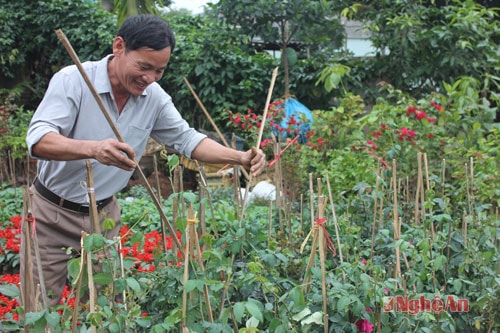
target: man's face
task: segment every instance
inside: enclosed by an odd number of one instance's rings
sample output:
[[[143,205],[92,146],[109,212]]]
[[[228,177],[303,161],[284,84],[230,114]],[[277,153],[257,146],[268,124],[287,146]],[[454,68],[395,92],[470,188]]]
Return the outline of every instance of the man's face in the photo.
[[[166,68],[170,58],[171,52],[171,47],[160,50],[155,50],[148,48],[144,48],[131,51],[125,51],[125,43],[121,37],[117,37],[113,44],[113,49],[115,57],[113,61],[116,61],[115,71],[116,81],[112,80],[113,85],[118,84],[117,88],[123,92],[126,91],[131,94],[137,96],[141,95],[147,86],[161,78]]]

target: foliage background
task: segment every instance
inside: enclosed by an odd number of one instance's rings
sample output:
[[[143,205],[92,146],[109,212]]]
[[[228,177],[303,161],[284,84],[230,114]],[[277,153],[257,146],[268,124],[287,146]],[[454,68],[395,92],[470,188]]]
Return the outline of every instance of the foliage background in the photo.
[[[99,313],[80,312],[81,331],[95,325],[105,331],[116,332],[126,330],[164,332],[180,327],[182,320],[182,291],[190,292],[188,327],[195,331],[228,332],[253,332],[264,329],[273,332],[312,332],[322,330],[327,312],[331,331],[352,332],[360,330],[358,323],[371,324],[382,332],[494,332],[499,330],[498,303],[500,292],[500,223],[499,130],[495,118],[498,113],[498,9],[487,9],[472,1],[435,2],[413,1],[374,1],[366,2],[338,1],[331,9],[339,15],[363,20],[380,52],[373,58],[354,59],[344,52],[318,52],[309,57],[304,49],[299,49],[290,72],[290,91],[314,111],[313,131],[306,146],[293,145],[279,161],[279,168],[267,170],[270,178],[280,175],[284,204],[271,210],[268,202],[255,202],[248,207],[246,219],[240,221],[241,208],[231,190],[214,191],[200,201],[193,193],[177,193],[163,203],[169,217],[176,209],[192,203],[198,212],[205,207],[209,224],[201,238],[205,271],[192,264],[186,283],[174,252],[163,253],[158,238],[159,218],[142,189],[120,194],[124,224],[130,231],[123,246],[131,248],[123,278],[118,270],[119,250],[101,261],[107,269],[97,279],[110,287],[99,297]],[[6,26],[0,33],[3,94],[8,113],[8,125],[1,137],[1,147],[19,160],[23,160],[23,139],[29,116],[54,70],[70,62],[52,31],[61,25],[83,60],[98,58],[106,54],[116,28],[116,17],[93,4],[79,1],[38,1],[40,11],[32,11],[32,1],[13,2],[0,1],[0,17]],[[197,127],[207,126],[182,78],[187,77],[222,129],[235,132],[253,142],[256,133],[227,120],[227,110],[260,116],[272,69],[282,63],[252,45],[248,31],[210,16],[193,17],[172,13],[167,16],[177,32],[178,48],[161,83],[173,96],[180,110]],[[308,253],[313,250],[310,241],[305,243],[320,195],[327,196],[331,188],[334,206],[327,207],[329,236],[334,237],[333,221],[338,221],[341,255],[329,256],[323,273],[315,256],[313,267],[308,268]],[[428,312],[415,315],[382,312],[383,296],[399,296],[414,298],[453,295],[470,300],[471,307],[468,313]],[[20,214],[22,202],[20,190],[6,184],[0,192],[1,220],[8,232],[1,233],[3,272],[17,270],[12,218]],[[2,325],[16,332],[25,325],[38,328],[51,324],[56,331],[64,331],[69,326],[72,309],[68,302],[57,309],[30,314],[23,323],[13,317],[23,309],[11,310]],[[97,261],[100,250],[117,246],[96,235],[85,245]],[[207,320],[206,299],[201,295],[206,286],[217,315],[214,322]],[[14,298],[19,296],[16,286],[2,282],[1,294]],[[310,189],[310,176],[330,183],[321,190]],[[425,178],[420,174],[419,152],[428,157]],[[396,238],[393,220],[396,213],[401,217],[401,238]],[[116,291],[127,293],[127,305],[115,303]],[[175,221],[179,230],[185,230],[187,219],[182,213]],[[281,97],[286,85],[280,79],[274,97]],[[397,250],[401,251],[401,276],[396,275]],[[276,147],[265,146],[266,153],[273,158]],[[322,288],[322,277],[329,288],[324,295]],[[314,1],[295,1],[306,6]],[[397,174],[396,187],[392,179],[394,170]],[[428,181],[422,190],[418,182]],[[268,6],[260,7],[263,17]],[[243,0],[231,2],[241,7]]]

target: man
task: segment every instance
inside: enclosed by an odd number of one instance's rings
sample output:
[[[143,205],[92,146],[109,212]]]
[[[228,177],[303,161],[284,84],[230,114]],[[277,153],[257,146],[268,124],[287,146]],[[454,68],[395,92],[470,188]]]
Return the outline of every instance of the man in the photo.
[[[86,180],[86,159],[91,161],[94,183],[94,191],[101,221],[106,217],[117,221],[116,227],[105,235],[110,238],[118,235],[120,210],[114,195],[126,185],[135,167],[134,158],[140,159],[144,151],[149,137],[170,147],[182,154],[205,163],[226,163],[243,165],[255,176],[262,172],[265,166],[265,157],[262,151],[254,149],[244,152],[224,147],[191,128],[177,111],[170,96],[156,83],[163,75],[175,45],[173,34],[166,20],[150,15],[132,16],[124,22],[112,44],[113,54],[95,62],[86,62],[83,66],[126,143],[117,140],[76,66],[66,67],[54,75],[43,99],[32,119],[26,139],[31,156],[38,159],[38,175],[32,188],[34,194],[31,203],[32,213],[35,219],[42,268],[50,306],[58,304],[66,281],[68,256],[65,251],[69,247],[80,250],[81,231],[91,232],[88,203],[82,182]],[[21,279],[25,278],[27,266],[24,250],[27,244],[23,240],[21,252]],[[33,263],[33,277],[36,285],[39,281],[37,266]],[[35,261],[35,252],[31,247],[31,257]],[[29,298],[33,302],[33,295],[24,295]]]

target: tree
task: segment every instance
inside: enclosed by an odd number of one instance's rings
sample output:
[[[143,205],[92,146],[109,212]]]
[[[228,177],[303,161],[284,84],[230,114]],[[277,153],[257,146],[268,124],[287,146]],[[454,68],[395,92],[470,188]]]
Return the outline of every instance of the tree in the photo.
[[[344,10],[344,15],[364,22],[366,28],[372,32],[371,42],[378,49],[375,57],[363,60],[358,72],[362,72],[366,81],[384,81],[404,91],[408,91],[417,96],[433,91],[444,91],[442,83],[452,83],[464,76],[470,76],[483,82],[486,95],[492,89],[498,89],[499,79],[497,75],[500,66],[498,48],[500,40],[498,14],[498,9],[488,9],[473,1],[440,1],[439,6],[432,1],[421,1],[405,0],[396,2],[381,0],[360,2],[348,1],[342,3],[348,7]]]
[[[233,41],[243,38],[236,28],[232,30],[208,16],[174,15],[169,14],[167,18],[176,36],[176,46],[164,75],[159,82],[173,98],[177,107],[190,124],[198,128],[214,130],[204,117],[192,94],[184,81],[184,76],[191,85],[222,131],[224,130],[227,119],[223,111],[243,112],[250,108],[259,110],[263,109],[270,78],[269,74],[279,62],[266,53],[254,53],[250,54],[241,48],[240,44]]]
[[[114,0],[114,8],[113,12],[117,14],[118,18],[118,26],[120,26],[127,17],[139,14],[147,14],[160,15],[160,10],[158,8],[168,6],[173,2],[170,0]]]
[[[221,0],[217,3],[210,6],[223,21],[230,25],[239,27],[244,34],[248,35],[250,42],[260,41],[267,44],[276,44],[280,48],[285,82],[285,95],[289,94],[289,67],[295,63],[297,55],[294,49],[290,48],[290,44],[296,44],[296,48],[313,46],[322,49],[340,46],[343,38],[343,29],[338,18],[333,15],[330,1],[318,0],[290,0],[280,1],[258,0]]]
[[[0,89],[14,89],[23,90],[20,99],[15,102],[29,109],[36,108],[44,92],[53,73],[63,66],[72,63],[71,59],[58,39],[54,31],[61,28],[65,33],[82,61],[93,59],[103,56],[111,52],[111,45],[116,29],[115,21],[112,15],[93,2],[68,0],[39,0],[35,9],[31,0],[22,0],[16,1],[0,0],[0,19],[3,25],[0,31]]]

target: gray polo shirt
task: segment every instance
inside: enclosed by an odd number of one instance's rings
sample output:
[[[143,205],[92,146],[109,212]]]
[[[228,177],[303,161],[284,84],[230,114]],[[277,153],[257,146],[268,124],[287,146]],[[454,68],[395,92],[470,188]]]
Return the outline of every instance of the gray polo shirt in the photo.
[[[100,61],[83,63],[83,66],[125,142],[132,146],[135,151],[138,160],[143,156],[149,136],[189,158],[195,148],[206,136],[191,128],[182,117],[174,105],[170,96],[156,83],[149,85],[141,96],[130,96],[120,115],[118,113],[107,71],[107,63],[112,54]],[[32,118],[26,139],[30,154],[32,156],[32,147],[48,132],[57,132],[67,137],[83,140],[101,140],[116,137],[77,68],[73,65],[63,69],[54,75],[43,99]],[[86,180],[86,167],[85,160],[69,161],[53,161],[38,159],[38,176],[41,182],[53,192],[65,199],[80,203],[86,203],[86,192],[80,183]],[[132,173],[112,166],[106,166],[93,159],[91,160],[96,200],[101,200],[111,196],[125,187]]]

